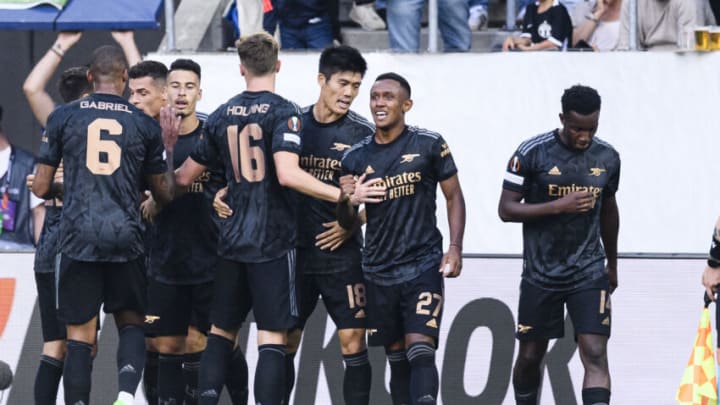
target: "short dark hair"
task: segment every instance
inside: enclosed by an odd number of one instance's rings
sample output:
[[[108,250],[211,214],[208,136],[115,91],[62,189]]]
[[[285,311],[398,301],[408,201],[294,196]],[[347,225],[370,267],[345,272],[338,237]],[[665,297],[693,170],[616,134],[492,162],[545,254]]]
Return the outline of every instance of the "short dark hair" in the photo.
[[[563,115],[573,111],[581,115],[588,115],[599,111],[601,107],[601,98],[596,90],[590,87],[578,84],[566,89],[563,94],[561,100],[562,109]]]
[[[397,81],[400,85],[407,93],[408,98],[412,97],[411,96],[411,88],[409,82],[403,77],[396,73],[392,72],[387,72],[389,73],[384,73],[379,75],[374,81],[389,80]]]
[[[131,67],[128,73],[129,79],[137,79],[145,77],[151,77],[153,81],[160,81],[165,82],[168,73],[168,69],[163,63],[151,60],[147,60],[138,63]]]
[[[58,90],[62,99],[66,103],[79,99],[84,94],[88,94],[92,92],[92,87],[87,78],[88,67],[86,66],[70,67],[61,73],[58,83]]]
[[[92,74],[94,82],[120,79],[128,66],[123,52],[118,46],[110,45],[106,45],[98,48],[93,52],[89,68],[89,72]]]
[[[319,62],[319,72],[324,75],[326,79],[330,79],[333,74],[340,72],[348,72],[359,73],[363,78],[367,69],[367,64],[364,58],[356,48],[345,45],[327,47],[322,51]]]
[[[273,72],[278,59],[279,45],[273,36],[265,32],[259,32],[257,33],[240,37],[236,42],[237,51],[242,65],[252,74],[256,76],[264,76]]]
[[[201,68],[199,64],[194,61],[190,59],[184,59],[176,59],[170,66],[168,73],[177,70],[183,70],[190,71],[196,74],[199,80],[201,77]]]

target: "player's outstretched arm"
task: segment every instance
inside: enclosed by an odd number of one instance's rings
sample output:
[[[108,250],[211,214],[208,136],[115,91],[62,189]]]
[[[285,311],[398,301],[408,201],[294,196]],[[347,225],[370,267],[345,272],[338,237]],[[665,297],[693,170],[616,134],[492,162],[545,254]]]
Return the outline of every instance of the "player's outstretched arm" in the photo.
[[[53,181],[57,168],[46,164],[39,163],[37,166],[37,170],[35,176],[32,186],[32,191],[37,197],[45,199],[51,199],[56,197],[61,198],[63,190],[63,183]]]
[[[299,163],[299,156],[295,153],[284,151],[280,151],[273,154],[273,158],[275,162],[278,180],[281,185],[318,199],[331,202],[338,201],[340,194],[340,190],[336,187],[327,184],[322,182],[300,168]]]
[[[441,262],[440,271],[444,273],[445,277],[456,277],[460,275],[462,267],[462,250],[464,233],[466,218],[466,210],[464,198],[458,176],[454,175],[440,183],[441,189],[446,199],[448,221],[450,234],[450,242],[448,250],[443,257]]]
[[[522,193],[513,191],[507,189],[503,189],[500,198],[498,212],[500,219],[504,222],[525,222],[532,221],[545,216],[567,213],[580,213],[590,211],[594,206],[596,199],[591,193],[583,191],[573,192],[559,199],[543,203],[528,203],[522,202],[523,198]]]
[[[601,236],[607,260],[607,270],[610,283],[611,293],[618,287],[617,256],[617,244],[619,228],[619,212],[615,196],[603,198],[600,216],[600,226]]]
[[[45,127],[48,116],[55,109],[55,104],[50,96],[45,89],[50,79],[62,60],[64,55],[81,37],[81,32],[61,32],[52,46],[38,62],[27,77],[23,85],[23,91],[34,115],[40,124]]]

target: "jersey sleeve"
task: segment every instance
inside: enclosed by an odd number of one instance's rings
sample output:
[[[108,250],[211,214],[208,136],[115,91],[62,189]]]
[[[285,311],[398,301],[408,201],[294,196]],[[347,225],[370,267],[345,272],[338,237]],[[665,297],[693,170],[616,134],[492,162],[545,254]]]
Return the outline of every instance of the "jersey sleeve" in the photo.
[[[147,175],[152,175],[161,174],[167,171],[167,165],[163,157],[164,151],[164,146],[162,140],[162,130],[155,120],[149,119],[150,123],[145,126],[148,132],[147,135],[146,152],[144,160],[144,173]]]
[[[208,119],[203,127],[201,134],[196,144],[195,149],[191,152],[190,157],[196,162],[205,166],[217,166],[211,163],[217,162],[219,155],[219,148],[213,136],[214,132],[217,126],[214,112]]]
[[[432,143],[431,155],[433,170],[439,182],[441,182],[455,175],[458,171],[448,144],[442,137],[440,137]]]
[[[552,35],[547,39],[559,47],[562,47],[567,39],[569,44],[572,33],[572,23],[567,9],[561,5],[556,13],[553,13],[553,17],[551,21],[552,29]]]
[[[37,160],[40,163],[57,168],[62,157],[62,141],[60,133],[63,120],[59,110],[55,110],[48,118],[47,122],[47,126],[41,140],[39,156]]]
[[[356,171],[355,158],[354,154],[349,152],[353,150],[349,150],[345,152],[341,161],[341,176],[349,175],[356,175],[360,174]]]
[[[611,197],[615,195],[618,190],[619,185],[620,171],[620,165],[621,167],[619,156],[616,154],[615,156],[616,160],[610,172],[608,182],[603,191],[603,197]]]
[[[535,8],[534,4],[529,4],[526,8],[525,14],[523,18],[522,31],[520,37],[531,38],[532,36],[533,17]]]
[[[287,106],[283,107],[274,118],[272,133],[272,153],[283,151],[291,152],[299,155],[302,150],[302,115],[300,109],[288,102]]]
[[[510,159],[506,167],[503,184],[503,188],[512,191],[522,193],[524,192],[528,183],[529,179],[527,178],[531,172],[530,167],[530,160],[527,156],[522,154],[517,150]]]

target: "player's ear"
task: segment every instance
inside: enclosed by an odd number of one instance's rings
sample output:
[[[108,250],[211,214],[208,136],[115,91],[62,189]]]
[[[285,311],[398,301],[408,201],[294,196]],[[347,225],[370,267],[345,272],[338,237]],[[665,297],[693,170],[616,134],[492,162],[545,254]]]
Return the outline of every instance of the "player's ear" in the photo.
[[[281,61],[279,60],[277,60],[275,66],[275,73],[279,73],[281,66]]]
[[[122,75],[122,79],[123,83],[127,83],[128,81],[128,70],[126,69],[124,69]]]
[[[326,79],[325,75],[322,73],[318,73],[317,80],[318,85],[322,87],[324,85],[325,85],[327,80]]]
[[[560,122],[563,124],[564,127],[565,121],[563,113],[560,113],[558,114]]]
[[[198,88],[198,91],[197,100],[201,100],[202,98],[202,88]]]
[[[411,109],[413,105],[413,100],[408,98],[403,103],[402,107],[403,113],[406,113],[411,110]]]
[[[246,74],[244,65],[241,62],[239,65],[239,68],[241,76],[245,76]]]

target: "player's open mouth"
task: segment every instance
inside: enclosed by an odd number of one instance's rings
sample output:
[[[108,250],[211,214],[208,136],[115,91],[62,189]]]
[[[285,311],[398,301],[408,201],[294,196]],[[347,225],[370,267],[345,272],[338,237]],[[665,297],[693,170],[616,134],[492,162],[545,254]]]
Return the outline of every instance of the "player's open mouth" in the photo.
[[[382,119],[386,117],[387,115],[387,113],[383,111],[379,111],[381,112],[376,112],[375,115],[377,118]]]
[[[339,100],[338,99],[337,105],[338,103],[339,107],[345,109],[349,109],[350,105],[350,103],[345,101]]]

